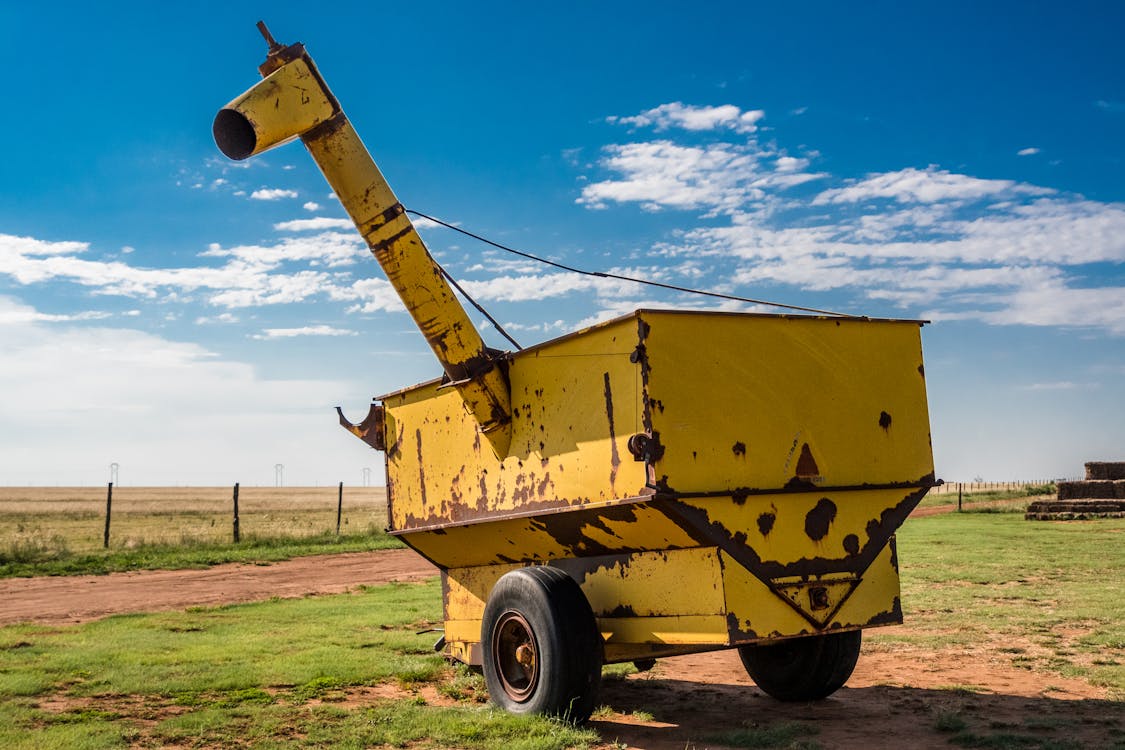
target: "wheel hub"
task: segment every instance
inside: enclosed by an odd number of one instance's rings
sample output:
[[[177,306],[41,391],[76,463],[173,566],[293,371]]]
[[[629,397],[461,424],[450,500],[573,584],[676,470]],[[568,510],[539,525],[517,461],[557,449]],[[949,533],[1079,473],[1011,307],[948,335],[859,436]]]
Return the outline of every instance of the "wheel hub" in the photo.
[[[520,612],[508,611],[500,618],[494,630],[491,646],[491,656],[505,693],[515,701],[522,702],[528,699],[534,691],[539,679],[539,665],[537,645],[531,627]]]

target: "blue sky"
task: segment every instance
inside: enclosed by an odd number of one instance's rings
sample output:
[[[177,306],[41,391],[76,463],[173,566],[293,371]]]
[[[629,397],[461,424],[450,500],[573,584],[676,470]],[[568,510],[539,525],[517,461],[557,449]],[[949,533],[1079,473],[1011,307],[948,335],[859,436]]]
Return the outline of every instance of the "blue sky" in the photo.
[[[329,12],[301,3],[6,4],[0,8],[0,40],[9,93],[0,192],[0,484],[98,484],[117,461],[122,484],[272,484],[280,462],[288,484],[360,483],[364,466],[381,483],[383,458],[336,426],[333,405],[359,419],[372,395],[436,376],[439,368],[299,143],[237,165],[220,156],[209,135],[214,111],[254,82],[266,48],[253,25],[262,17],[282,43],[304,42],[402,201],[410,207],[558,262],[740,295],[869,315],[931,319],[923,332],[937,474],[951,480],[1076,476],[1084,460],[1125,458],[1125,47],[1125,6],[1118,3],[812,3],[783,7],[739,3],[677,4],[336,3]],[[423,221],[422,232],[434,254],[525,346],[643,306],[715,307],[705,299],[562,273],[503,254]]]

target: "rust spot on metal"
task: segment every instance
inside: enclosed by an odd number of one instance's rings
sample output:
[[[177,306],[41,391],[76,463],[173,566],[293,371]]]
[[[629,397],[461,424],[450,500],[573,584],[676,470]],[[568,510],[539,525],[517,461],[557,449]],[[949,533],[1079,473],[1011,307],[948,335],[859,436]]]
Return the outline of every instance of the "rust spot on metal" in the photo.
[[[903,622],[903,615],[900,598],[899,596],[895,596],[890,610],[875,615],[867,621],[866,625],[872,626],[877,625],[898,624]]]
[[[727,621],[728,633],[730,640],[734,643],[753,641],[759,640],[760,636],[752,629],[750,621],[741,622],[736,614],[732,612],[728,612],[726,617]]]
[[[826,497],[820,499],[816,506],[807,513],[805,521],[805,533],[812,540],[819,541],[827,535],[829,529],[837,514],[837,505]]]
[[[879,426],[885,430],[883,431],[888,431],[891,425],[892,421],[891,415],[885,411],[881,411],[879,419]]]
[[[737,543],[730,531],[720,522],[712,521],[706,511],[680,501],[669,495],[657,495],[651,503],[701,545],[719,547],[736,562],[768,585],[771,579],[798,576],[816,576],[834,573],[863,573],[892,537],[894,530],[898,528],[926,494],[934,476],[930,473],[913,485],[926,485],[907,494],[894,506],[883,511],[879,518],[867,524],[868,538],[862,545],[857,555],[843,558],[805,558],[789,563],[762,560],[757,551],[750,546]]]
[[[611,451],[611,469],[609,479],[611,493],[616,494],[615,482],[621,461],[617,446],[615,428],[612,395],[610,377],[609,372],[603,372],[605,405],[608,422],[609,436]]]
[[[423,457],[422,434],[420,429],[416,429],[416,441],[419,479],[419,485],[421,496],[421,502],[422,506],[427,506],[426,487],[424,468],[425,463]]]
[[[787,491],[799,492],[808,491],[814,491],[819,489],[813,482],[794,476],[784,485],[783,489]],[[766,494],[759,492],[755,494]]]
[[[613,521],[630,523],[636,520],[635,510],[630,506],[613,506],[592,512],[565,513],[535,517],[529,519],[531,526],[546,533],[571,554],[580,555],[605,555],[625,550],[628,546],[622,543],[621,548],[611,548],[601,541],[590,536],[586,529],[596,529],[610,536],[617,538],[605,521]]]
[[[582,557],[553,560],[548,564],[552,567],[556,567],[564,571],[580,584],[584,584],[588,577],[603,571],[608,571],[617,568],[620,572],[622,578],[626,569],[630,566],[631,556],[628,552],[594,557]]]
[[[386,450],[384,434],[385,418],[383,405],[372,404],[366,417],[358,424],[353,424],[345,418],[340,407],[336,407],[340,424],[373,448],[377,450]]]
[[[619,604],[614,609],[607,613],[607,617],[636,617],[637,615],[632,606],[627,604]]]
[[[385,257],[395,244],[416,231],[412,225],[408,225],[405,229],[401,230],[390,237],[384,240],[374,243],[368,243],[372,252],[380,261],[387,260]]]
[[[736,441],[732,447],[732,451],[735,456],[746,456],[746,444],[740,441]]]
[[[917,369],[920,375],[924,378],[925,376],[924,364],[919,364],[918,368]]]
[[[844,549],[849,556],[856,556],[859,552],[859,540],[857,535],[853,534],[848,534],[843,541],[843,545]]]
[[[768,537],[771,532],[776,521],[776,517],[775,513],[769,512],[764,512],[757,517],[757,524],[759,531],[763,537]]]
[[[796,465],[795,476],[800,478],[813,477],[817,477],[821,474],[819,468],[811,452],[810,445],[806,442],[802,446],[801,452]]]
[[[748,488],[737,488],[731,492],[731,497],[734,503],[738,506],[744,505],[750,495]]]
[[[817,586],[808,588],[809,603],[810,609],[814,611],[828,609],[830,605],[827,587]]]

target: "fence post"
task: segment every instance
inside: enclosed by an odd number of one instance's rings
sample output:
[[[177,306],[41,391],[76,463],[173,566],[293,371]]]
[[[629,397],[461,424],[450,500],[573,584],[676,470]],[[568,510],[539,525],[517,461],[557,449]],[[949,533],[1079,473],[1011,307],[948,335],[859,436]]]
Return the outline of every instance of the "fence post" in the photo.
[[[238,503],[239,491],[239,483],[235,483],[233,490],[233,539],[234,543],[240,543],[239,513]]]
[[[958,512],[961,512],[962,508],[962,483],[958,482]]]
[[[336,535],[339,536],[340,532],[342,509],[343,481],[340,481],[338,487],[338,503],[337,512],[336,531]]]
[[[110,530],[111,508],[113,483],[109,481],[107,489],[106,511],[104,533],[103,548],[108,549],[109,546]]]

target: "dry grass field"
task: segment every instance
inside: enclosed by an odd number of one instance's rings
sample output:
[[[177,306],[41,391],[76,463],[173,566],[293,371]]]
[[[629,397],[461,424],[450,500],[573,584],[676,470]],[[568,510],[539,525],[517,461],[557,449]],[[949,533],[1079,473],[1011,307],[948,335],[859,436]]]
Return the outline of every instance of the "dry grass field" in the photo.
[[[194,544],[232,541],[233,512],[232,487],[113,487],[110,539],[110,549],[126,549],[155,544]],[[97,487],[0,487],[0,539],[8,546],[32,547],[43,550],[64,549],[75,554],[103,549],[107,487]],[[239,494],[239,525],[242,538],[306,537],[336,531],[337,487],[306,488],[241,487]],[[386,522],[386,493],[383,487],[344,487],[341,533],[351,534],[384,529]]]

